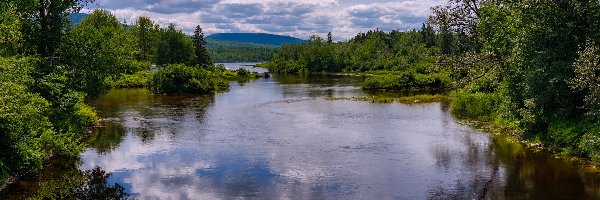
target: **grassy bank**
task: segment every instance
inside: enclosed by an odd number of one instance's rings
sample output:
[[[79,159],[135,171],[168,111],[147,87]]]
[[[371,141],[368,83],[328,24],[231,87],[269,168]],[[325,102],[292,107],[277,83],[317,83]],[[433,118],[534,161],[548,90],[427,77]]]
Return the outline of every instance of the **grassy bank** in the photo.
[[[423,95],[419,95],[400,97],[380,97],[376,96],[366,97],[354,97],[332,98],[325,98],[325,100],[343,100],[360,101],[364,101],[374,103],[392,103],[415,104],[423,103],[444,102],[451,102],[451,97],[447,95],[442,95],[438,94],[434,95],[425,94]]]

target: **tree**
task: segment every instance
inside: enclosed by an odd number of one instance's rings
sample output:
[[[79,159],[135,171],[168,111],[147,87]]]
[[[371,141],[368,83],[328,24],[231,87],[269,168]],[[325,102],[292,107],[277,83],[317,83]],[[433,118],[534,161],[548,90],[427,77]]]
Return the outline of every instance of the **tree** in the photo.
[[[54,65],[56,51],[62,40],[63,33],[70,25],[67,18],[69,14],[78,12],[86,5],[95,0],[8,0],[15,2],[21,17],[22,28],[24,36],[24,47],[29,48],[21,50],[28,54],[36,54],[48,59],[50,64]]]
[[[130,31],[134,35],[135,41],[136,54],[136,58],[141,61],[147,61],[156,62],[156,48],[158,41],[159,37],[160,29],[159,25],[155,24],[150,18],[144,16],[140,16],[135,23],[131,26]]]
[[[575,76],[569,80],[569,86],[576,91],[585,91],[585,96],[584,100],[586,104],[587,115],[596,118],[600,115],[600,87],[598,87],[600,84],[600,48],[593,41],[588,41],[584,49],[578,52],[578,58],[573,65]]]
[[[162,30],[160,40],[158,45],[157,60],[157,65],[176,64],[182,64],[195,65],[195,60],[194,43],[191,38],[185,35],[181,30],[177,29],[174,24],[170,24],[166,30]]]
[[[19,16],[15,4],[11,2],[0,2],[0,10],[4,11],[0,13],[0,56],[8,54],[14,54],[18,48],[19,45],[22,38],[22,34],[19,30],[21,25],[19,20]]]
[[[429,48],[436,46],[437,42],[436,41],[436,36],[432,26],[429,24],[426,25],[425,22],[422,27],[420,32],[421,34],[421,36],[424,42],[426,47]]]
[[[208,66],[212,65],[212,62],[210,58],[207,50],[205,46],[206,46],[206,42],[204,38],[204,32],[203,34],[202,29],[199,24],[194,31],[193,41],[196,58],[196,64],[201,67],[204,66]]]
[[[328,32],[327,39],[327,43],[332,43],[333,42],[332,37],[332,33],[330,32]]]
[[[65,42],[60,49],[60,62],[64,67],[69,78],[70,88],[74,88],[78,91],[87,93],[89,97],[97,97],[105,92],[109,86],[105,81],[106,78],[117,75],[124,72],[129,68],[133,66],[134,57],[133,52],[133,41],[121,23],[117,20],[115,16],[108,12],[103,10],[95,10],[78,25],[72,30],[67,33]]]

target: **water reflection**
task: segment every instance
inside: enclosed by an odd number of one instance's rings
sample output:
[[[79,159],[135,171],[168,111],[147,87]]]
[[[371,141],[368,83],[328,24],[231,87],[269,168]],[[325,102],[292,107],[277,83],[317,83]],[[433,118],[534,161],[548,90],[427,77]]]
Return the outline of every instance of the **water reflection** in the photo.
[[[279,199],[285,198],[316,199],[525,199],[543,197],[578,198],[596,198],[598,194],[594,180],[600,180],[595,174],[581,172],[578,167],[544,153],[534,152],[500,137],[495,137],[457,122],[449,113],[447,104],[404,105],[400,104],[375,104],[347,101],[323,101],[322,97],[356,96],[373,95],[354,86],[363,77],[333,76],[284,76],[278,75],[269,80],[261,79],[242,85],[233,83],[231,91],[208,97],[204,96],[173,97],[153,96],[135,91],[119,90],[96,103],[98,109],[109,108],[109,113],[102,116],[115,117],[115,123],[121,124],[126,133],[119,145],[106,155],[96,148],[83,154],[84,170],[98,165],[114,174],[111,180],[124,186],[126,191],[142,199],[220,199],[243,198]],[[144,139],[143,135],[153,135],[151,140]],[[135,99],[130,99],[128,93],[135,93]],[[119,103],[126,100],[134,102]]]
[[[393,104],[377,104],[349,101],[324,101],[321,97],[359,96],[372,95],[352,85],[362,77],[318,76],[311,77],[275,76],[271,79],[260,79],[243,85],[232,83],[231,91],[215,95],[170,97],[152,95],[143,90],[114,90],[94,104],[106,124],[90,143],[93,148],[81,155],[83,162],[80,169],[92,170],[97,166],[112,174],[107,183],[117,183],[129,194],[140,199],[235,199],[240,198],[261,199],[600,199],[600,178],[597,173],[563,159],[541,152],[533,151],[499,136],[488,134],[477,127],[462,124],[449,114],[448,105],[440,103],[413,105]]]
[[[119,199],[130,199],[130,195],[126,193],[124,188],[117,183],[109,183],[109,178],[112,175],[99,167],[95,167],[89,170],[82,171],[77,168],[79,165],[77,159],[67,158],[54,158],[41,173],[27,176],[22,178],[21,182],[8,185],[0,194],[2,198],[7,200],[16,199],[79,199],[83,200],[110,199],[118,200]]]

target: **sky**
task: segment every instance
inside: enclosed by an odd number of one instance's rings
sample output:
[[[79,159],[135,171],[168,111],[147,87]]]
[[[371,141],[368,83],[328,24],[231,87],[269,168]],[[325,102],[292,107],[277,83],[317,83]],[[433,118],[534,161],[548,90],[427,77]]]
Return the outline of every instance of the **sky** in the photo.
[[[99,8],[111,11],[120,21],[133,22],[138,16],[148,16],[161,25],[165,26],[172,23],[185,32],[192,33],[196,25],[201,25],[206,35],[217,33],[267,33],[292,36],[305,39],[312,35],[324,36],[331,31],[335,40],[343,40],[351,38],[360,32],[377,29],[386,31],[397,30],[408,30],[414,28],[420,28],[430,14],[430,10],[432,6],[443,4],[447,0],[304,0],[97,0],[94,4],[88,6],[84,12]]]

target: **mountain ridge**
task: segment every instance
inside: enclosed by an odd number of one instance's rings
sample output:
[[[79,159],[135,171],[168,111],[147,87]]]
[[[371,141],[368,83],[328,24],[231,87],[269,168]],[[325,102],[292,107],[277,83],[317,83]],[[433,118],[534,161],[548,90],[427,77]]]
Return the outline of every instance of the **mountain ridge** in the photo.
[[[289,36],[279,35],[264,33],[218,33],[207,36],[207,38],[215,39],[225,41],[240,42],[249,43],[262,44],[276,46],[280,46],[284,44],[300,44],[305,42],[305,40]]]

